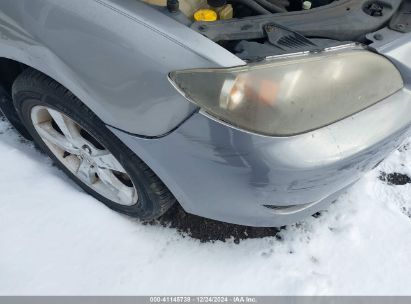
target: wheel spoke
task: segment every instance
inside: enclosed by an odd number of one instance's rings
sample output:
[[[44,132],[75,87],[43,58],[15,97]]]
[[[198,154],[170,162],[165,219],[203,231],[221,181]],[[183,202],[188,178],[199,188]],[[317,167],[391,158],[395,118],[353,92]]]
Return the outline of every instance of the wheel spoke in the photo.
[[[115,176],[111,170],[97,168],[97,174],[100,179],[120,200],[129,204],[134,203],[136,200],[137,194],[134,187],[129,187],[124,184]]]
[[[81,138],[80,132],[80,128],[69,118],[57,111],[51,109],[47,109],[49,113],[68,141],[75,145],[80,146],[82,137]]]
[[[112,154],[106,150],[100,152],[96,155],[92,156],[94,161],[99,168],[112,170],[123,173],[126,173],[125,169],[122,166]]]
[[[79,150],[75,147],[73,146],[71,142],[69,142],[65,136],[61,135],[58,131],[54,129],[50,122],[45,122],[36,125],[36,129],[43,140],[45,140],[61,149],[68,152],[72,154],[78,154]]]
[[[39,135],[50,150],[64,166],[86,185],[101,195],[114,202],[121,205],[128,206],[135,204],[138,200],[138,194],[137,189],[132,182],[129,176],[119,161],[83,126],[62,113],[50,108],[43,106],[36,106],[32,108],[31,117],[34,126]]]
[[[77,170],[77,175],[81,180],[89,185],[90,185],[94,184],[97,180],[95,167],[93,166],[85,160],[80,160],[80,162],[79,166]]]

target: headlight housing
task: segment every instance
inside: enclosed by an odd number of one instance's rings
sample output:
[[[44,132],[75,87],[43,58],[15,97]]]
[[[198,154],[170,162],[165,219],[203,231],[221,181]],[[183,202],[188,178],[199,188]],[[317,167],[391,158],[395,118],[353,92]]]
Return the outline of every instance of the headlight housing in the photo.
[[[216,118],[239,128],[256,133],[271,136],[290,136],[322,127],[347,117],[372,105],[401,89],[404,85],[400,74],[393,64],[384,57],[362,49],[350,48],[275,59],[261,63],[227,69],[197,69],[172,72],[169,77],[175,85],[188,99]]]

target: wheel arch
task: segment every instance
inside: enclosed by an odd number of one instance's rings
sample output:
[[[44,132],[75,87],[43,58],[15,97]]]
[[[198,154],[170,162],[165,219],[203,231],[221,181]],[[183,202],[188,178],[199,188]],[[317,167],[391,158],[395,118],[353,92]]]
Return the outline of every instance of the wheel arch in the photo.
[[[0,52],[0,109],[3,114],[22,136],[28,139],[31,139],[31,137],[22,123],[13,104],[12,95],[12,85],[17,78],[25,69],[29,68],[37,71],[43,74],[57,82],[66,88],[81,100],[83,100],[76,94],[80,91],[76,90],[76,86],[58,76],[56,69],[48,68],[53,61],[57,66],[61,66],[61,64],[57,64],[56,60],[45,59],[45,62],[34,60],[30,53],[25,53],[26,56],[18,56],[20,50],[16,49],[14,52],[9,50],[6,53],[3,48]],[[11,53],[15,56],[8,56],[7,53]],[[86,102],[82,101],[86,106],[90,106]],[[68,74],[64,72],[59,74],[61,75]],[[47,58],[47,56],[43,56],[42,58]],[[67,69],[65,67],[62,71]],[[47,64],[48,61],[50,65]]]
[[[22,120],[32,135],[37,146],[51,157],[60,168],[71,176],[82,188],[112,209],[122,213],[150,220],[165,212],[175,201],[169,190],[144,162],[115,135],[106,128],[101,120],[86,105],[63,86],[43,73],[33,69],[29,68],[23,71],[14,82],[12,88],[12,93],[14,104]],[[121,177],[117,177],[118,181],[111,184],[114,171],[118,173],[125,173],[136,189],[144,189],[144,197],[139,204],[130,196],[133,201],[124,205],[117,201],[117,190],[110,190],[122,181]],[[96,188],[90,178],[104,180],[103,185],[110,184],[108,196],[107,191],[99,192],[100,186]],[[86,175],[79,175],[79,164],[73,164],[72,156],[65,161],[68,155],[72,155],[85,166],[82,170]],[[124,189],[124,185],[132,186],[125,183],[118,190]],[[164,191],[168,191],[167,196],[163,196]],[[96,176],[97,172],[104,175]],[[81,177],[86,178],[86,183]],[[44,124],[48,124],[45,128]]]
[[[0,57],[0,110],[9,121],[21,135],[28,139],[31,139],[31,137],[21,121],[14,106],[12,99],[12,86],[15,80],[27,66],[17,61],[4,57]]]

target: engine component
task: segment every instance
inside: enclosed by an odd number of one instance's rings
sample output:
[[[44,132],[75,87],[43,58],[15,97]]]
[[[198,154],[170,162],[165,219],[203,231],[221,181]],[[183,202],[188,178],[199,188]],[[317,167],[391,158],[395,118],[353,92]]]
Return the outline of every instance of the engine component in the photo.
[[[308,10],[311,9],[312,6],[312,2],[308,1],[304,1],[302,5],[302,7],[304,10]]]
[[[208,9],[201,9],[194,13],[194,20],[199,21],[208,22],[212,22],[217,20],[218,19],[218,15],[217,14],[214,10]]]
[[[207,4],[211,7],[214,8],[219,8],[224,6],[228,3],[227,2],[226,0],[207,0]]]
[[[199,22],[193,24],[192,28],[213,41],[242,40],[254,40],[267,38],[267,34],[264,27],[268,24],[275,24],[298,32],[307,37],[315,37],[331,39],[342,41],[360,41],[364,40],[366,34],[377,30],[387,24],[398,10],[403,0],[378,0],[379,5],[383,6],[383,14],[380,16],[372,16],[366,12],[367,5],[370,4],[370,0],[340,0],[324,6],[301,11],[250,17],[225,21],[219,21],[207,26]]]
[[[170,13],[175,13],[179,11],[179,0],[167,0],[167,8]]]
[[[194,0],[143,0],[144,2],[162,9],[167,6],[167,12],[170,13],[173,18],[185,24],[190,21],[205,22],[210,22],[218,20],[227,20],[232,19],[234,15],[233,6],[226,3],[226,0]],[[183,21],[175,15],[178,11],[183,19],[188,19]]]
[[[263,15],[271,15],[271,12],[263,7],[255,1],[253,0],[235,0],[236,3],[243,4],[250,8],[256,12]]]
[[[280,27],[275,25],[270,24],[265,26],[265,30],[267,34],[269,43],[285,51],[297,51],[303,48],[303,50],[308,51],[318,50],[317,46],[307,38],[300,34]]]
[[[144,2],[149,4],[152,5],[160,7],[167,7],[169,12],[175,13],[175,12],[179,11],[185,15],[185,16],[191,20],[193,20],[194,14],[199,10],[204,8],[208,8],[207,1],[208,0],[152,0],[143,0]],[[176,4],[174,3],[169,3],[169,1],[178,2],[178,6],[176,11]]]
[[[218,14],[219,20],[227,20],[232,19],[234,14],[233,7],[231,4],[227,4],[221,7],[215,8],[215,10]]]

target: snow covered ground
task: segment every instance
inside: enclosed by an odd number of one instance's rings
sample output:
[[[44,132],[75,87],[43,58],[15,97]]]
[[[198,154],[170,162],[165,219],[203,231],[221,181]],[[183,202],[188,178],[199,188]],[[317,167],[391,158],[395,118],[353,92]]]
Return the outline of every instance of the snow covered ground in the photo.
[[[223,294],[275,295],[370,295],[411,294],[411,184],[400,186],[390,186],[378,179],[379,171],[411,173],[411,149],[397,151],[377,169],[366,176],[319,218],[310,218],[300,224],[289,227],[281,232],[281,241],[275,237],[245,240],[238,245],[232,242],[201,243],[197,240],[181,236],[176,230],[155,226],[145,226],[136,221],[114,213],[84,193],[51,164],[48,158],[34,149],[31,143],[23,142],[7,123],[0,119],[0,295],[128,295]]]

